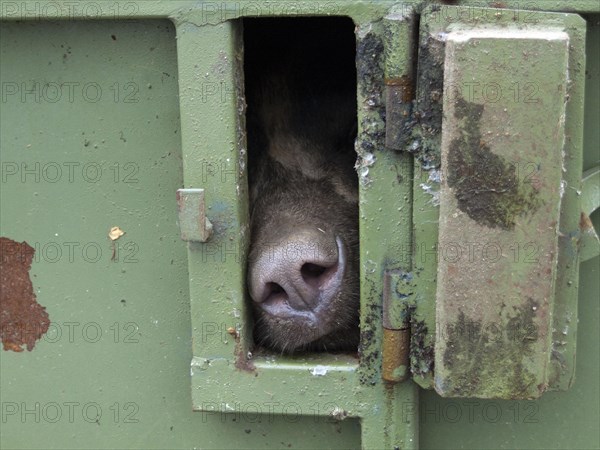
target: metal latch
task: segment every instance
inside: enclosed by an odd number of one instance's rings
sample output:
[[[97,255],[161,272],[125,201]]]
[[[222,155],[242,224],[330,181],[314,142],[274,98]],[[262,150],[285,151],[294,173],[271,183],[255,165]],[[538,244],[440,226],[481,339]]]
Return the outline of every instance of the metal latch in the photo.
[[[181,239],[187,241],[206,242],[212,234],[213,227],[210,221],[206,218],[204,194],[204,189],[177,189],[177,196],[178,214]]]

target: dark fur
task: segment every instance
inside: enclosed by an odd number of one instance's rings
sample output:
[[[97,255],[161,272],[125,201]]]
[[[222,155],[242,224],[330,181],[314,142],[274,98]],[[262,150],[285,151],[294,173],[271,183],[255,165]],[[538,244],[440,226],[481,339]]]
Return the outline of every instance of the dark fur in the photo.
[[[354,40],[352,23],[343,19],[265,19],[245,21],[245,41],[247,117],[251,214],[251,245],[249,265],[277,239],[293,239],[294,228],[306,226],[327,230],[327,237],[340,236],[349,256],[342,288],[328,310],[326,320],[314,327],[308,327],[301,319],[273,317],[255,306],[255,337],[258,344],[286,352],[303,349],[318,350],[357,349],[359,295],[357,176],[353,168],[355,160],[354,141],[356,130],[356,84],[354,58]],[[298,160],[295,167],[289,164],[289,160]],[[319,168],[313,174],[310,167]]]

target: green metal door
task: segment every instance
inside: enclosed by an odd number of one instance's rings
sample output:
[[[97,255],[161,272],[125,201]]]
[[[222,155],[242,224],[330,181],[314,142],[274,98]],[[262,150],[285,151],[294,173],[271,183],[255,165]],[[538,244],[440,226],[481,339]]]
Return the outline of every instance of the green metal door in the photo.
[[[599,82],[599,6],[594,2],[455,2],[455,6],[429,6],[422,2],[14,2],[0,1],[0,105],[2,321],[0,445],[4,448],[257,448],[524,448],[598,447],[598,274],[597,239],[587,215],[598,228],[597,193]],[[361,239],[361,344],[358,356],[317,354],[288,357],[254,349],[244,285],[248,230],[241,30],[244,16],[349,16],[356,23],[359,137],[357,141]],[[479,229],[462,217],[475,210],[467,195],[454,205],[454,192],[468,192],[491,153],[506,159],[487,175],[502,175],[498,168],[523,167],[523,178],[537,181],[524,187],[525,209],[499,208],[509,215],[479,217]],[[470,324],[478,317],[501,327],[510,322],[535,342],[501,347],[478,329],[456,328],[464,309],[449,301],[457,290],[487,301],[508,291],[517,293],[506,315],[492,316],[494,302],[462,322]],[[484,243],[516,244],[520,265],[479,267],[483,261],[456,258],[456,244],[479,253],[470,236],[490,232]],[[555,232],[533,231],[529,214],[541,203],[548,204],[537,225],[556,220]],[[493,270],[515,272],[474,294],[480,279],[490,280]],[[545,249],[539,264],[524,264],[532,241]],[[511,312],[528,306],[530,324]],[[194,222],[182,222],[191,204],[196,211]],[[524,300],[527,284],[535,285],[531,304]],[[450,185],[456,167],[469,169]]]

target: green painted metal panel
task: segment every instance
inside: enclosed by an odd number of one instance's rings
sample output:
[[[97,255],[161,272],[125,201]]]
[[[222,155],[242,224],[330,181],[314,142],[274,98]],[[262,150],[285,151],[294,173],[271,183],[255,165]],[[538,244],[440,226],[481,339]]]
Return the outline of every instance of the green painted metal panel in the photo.
[[[191,330],[186,243],[180,240],[175,193],[183,184],[176,28],[169,22],[152,20],[135,22],[37,22],[0,24],[0,83],[6,96],[0,105],[0,152],[2,168],[0,234],[19,242],[26,241],[36,250],[30,275],[38,302],[47,309],[51,322],[50,328],[31,352],[0,352],[0,448],[242,448],[303,446],[356,447],[361,437],[357,420],[340,421],[297,413],[290,397],[286,418],[239,406],[230,415],[193,412],[190,393]],[[111,226],[118,226],[127,234],[115,241],[116,255],[108,235]],[[62,97],[57,98],[56,84],[62,85]]]
[[[600,387],[597,380],[600,369],[600,359],[598,350],[600,314],[598,295],[600,287],[600,261],[598,257],[581,264],[579,283],[579,313],[576,376],[573,386],[567,391],[546,393],[538,400],[499,400],[443,398],[433,390],[420,392],[419,411],[420,442],[423,449],[512,449],[516,448],[549,449],[600,448],[600,432],[597,425],[600,420]],[[594,221],[596,228],[600,226],[600,218],[597,214]]]
[[[305,15],[340,14],[352,16],[365,43],[387,42],[379,19],[388,14],[394,2],[203,2],[187,1],[125,2],[1,2],[0,19],[27,23],[0,24],[0,80],[3,97],[0,107],[0,146],[3,165],[0,235],[31,243],[37,251],[31,273],[37,299],[50,313],[51,329],[30,353],[0,352],[1,395],[0,447],[5,448],[188,448],[192,447],[247,448],[265,447],[354,448],[363,445],[401,443],[408,447],[440,448],[527,447],[597,447],[598,397],[598,258],[582,264],[580,297],[586,300],[581,312],[577,384],[568,392],[550,393],[536,403],[487,402],[486,416],[475,414],[476,432],[464,402],[460,420],[450,415],[456,402],[426,391],[418,405],[414,384],[382,386],[378,366],[358,366],[352,357],[326,358],[319,356],[291,362],[256,355],[251,358],[270,383],[282,383],[274,397],[252,391],[264,387],[230,365],[232,349],[243,355],[249,336],[244,310],[235,311],[244,280],[239,265],[226,265],[225,272],[233,284],[207,283],[207,272],[189,276],[187,254],[192,274],[204,259],[234,258],[244,252],[241,232],[228,247],[183,243],[179,238],[175,192],[180,187],[205,187],[207,178],[221,177],[207,193],[208,216],[216,217],[217,239],[244,226],[243,169],[226,157],[238,155],[234,91],[236,27],[230,20],[246,15]],[[407,236],[402,216],[395,213],[410,207],[410,192],[403,180],[412,173],[410,156],[377,149],[363,153],[368,167],[360,173],[376,183],[361,185],[364,279],[363,323],[371,323],[375,344],[381,343],[381,324],[375,321],[381,303],[383,271],[406,263],[399,252]],[[416,351],[410,352],[419,385],[430,386],[431,337],[424,319],[435,305],[422,300],[411,324]],[[193,412],[190,397],[190,359],[192,363],[192,399],[197,408],[204,398],[198,388],[209,359],[231,381],[233,404],[214,396],[204,412]],[[423,207],[432,199],[430,173],[417,164],[414,195],[419,229],[436,226],[435,209]],[[509,0],[493,3],[516,8],[599,12],[597,1],[523,3]],[[597,65],[593,65],[587,90],[586,123],[596,124],[598,117]],[[367,108],[359,113],[365,135],[383,132],[381,118]],[[229,319],[214,321],[193,298],[212,297],[211,289],[222,304],[210,307]],[[598,149],[589,138],[598,128],[588,126],[587,168],[598,163]],[[598,51],[597,26],[588,39],[588,55]],[[414,285],[422,275],[435,277],[436,265],[415,271]],[[424,6],[419,1],[396,5],[394,13]],[[114,225],[127,233],[113,242],[107,236]],[[338,399],[356,407],[347,419]],[[503,419],[492,421],[493,405],[502,407]],[[392,234],[389,248],[385,226],[402,223]],[[465,15],[482,2],[464,1]],[[302,395],[307,392],[319,399],[317,408]],[[102,178],[94,182],[96,163],[102,167]],[[39,94],[26,83],[40,80]],[[77,18],[123,20],[78,22]],[[169,18],[177,24],[158,22],[151,18]],[[389,186],[403,195],[391,199]],[[241,179],[241,195],[231,188]],[[379,346],[364,347],[373,356]],[[415,419],[420,419],[421,433],[417,436]],[[56,102],[56,82],[63,96]],[[528,11],[516,13],[518,17],[531,17]],[[216,262],[209,272],[225,267]],[[368,387],[359,378],[376,382]],[[226,351],[227,359],[213,358]],[[55,182],[57,166],[63,171]]]
[[[357,39],[359,74],[358,104],[366,106],[359,109],[359,156],[365,164],[361,163],[361,242],[364,300],[361,307],[363,338],[359,360],[355,355],[337,356],[324,354],[292,357],[261,350],[253,352],[251,318],[245,298],[245,258],[248,238],[245,160],[244,107],[241,66],[242,62],[241,22],[232,21],[212,26],[197,26],[183,20],[178,25],[178,61],[180,69],[181,102],[183,111],[182,128],[185,186],[192,188],[204,187],[207,217],[214,225],[214,235],[204,244],[188,244],[193,337],[192,398],[194,408],[205,413],[226,413],[237,408],[253,408],[264,413],[283,414],[289,411],[291,397],[296,414],[343,419],[350,417],[361,418],[363,445],[366,449],[396,445],[411,449],[417,445],[415,420],[416,388],[410,383],[386,386],[381,377],[381,305],[383,269],[394,267],[391,258],[397,258],[410,240],[410,176],[391,170],[394,163],[409,169],[410,165],[400,163],[409,156],[386,151],[379,137],[383,129],[381,93],[383,86],[383,30],[379,24],[369,22],[358,25]],[[393,229],[396,237],[392,238],[382,216],[384,209],[396,221],[403,225]],[[219,94],[203,99],[200,94],[206,86],[224,86]],[[218,174],[207,179],[202,167],[219,167]],[[387,196],[391,187],[399,196]]]

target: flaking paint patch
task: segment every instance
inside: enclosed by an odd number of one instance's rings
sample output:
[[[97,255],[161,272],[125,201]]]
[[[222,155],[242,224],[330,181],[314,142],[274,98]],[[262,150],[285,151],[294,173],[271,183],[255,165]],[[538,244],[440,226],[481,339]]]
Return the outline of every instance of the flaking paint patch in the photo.
[[[327,367],[321,365],[317,365],[311,370],[311,374],[314,376],[325,376],[327,373],[328,372]]]
[[[417,77],[418,93],[413,105],[413,119],[405,123],[406,131],[413,139],[407,139],[407,151],[413,154],[420,163],[423,170],[429,170],[439,168],[441,159],[440,152],[443,111],[444,87],[443,79],[445,54],[444,35],[433,36],[425,29],[419,43],[419,63]]]
[[[356,55],[359,98],[358,106],[360,123],[359,132],[355,147],[358,157],[355,167],[359,175],[359,179],[363,186],[369,186],[371,182],[369,175],[369,167],[375,163],[377,150],[383,147],[385,140],[385,110],[383,89],[384,83],[384,74],[382,57],[384,48],[382,38],[373,29],[373,24],[362,24],[357,29],[357,51]]]
[[[37,303],[29,273],[35,251],[27,242],[19,243],[8,238],[0,237],[0,337],[5,351],[23,352],[25,345],[29,352],[35,347],[35,343],[47,332],[50,322],[48,314],[43,306]]]
[[[420,187],[422,188],[424,192],[430,195],[431,195],[430,203],[434,206],[439,206],[440,202],[440,194],[439,190],[434,189],[432,185],[429,185],[424,183],[420,183]]]

